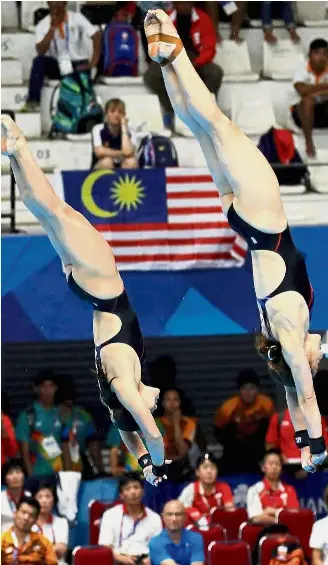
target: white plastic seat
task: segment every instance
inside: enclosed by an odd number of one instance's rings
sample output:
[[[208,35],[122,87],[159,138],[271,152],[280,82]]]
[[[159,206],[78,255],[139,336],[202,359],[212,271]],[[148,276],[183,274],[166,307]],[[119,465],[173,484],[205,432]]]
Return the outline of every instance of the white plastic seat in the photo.
[[[21,8],[22,28],[26,30],[32,31],[34,28],[34,13],[37,9],[42,8],[48,8],[46,1],[38,1],[23,1],[21,4]]]
[[[305,1],[299,2],[295,2],[296,8],[297,18],[299,22],[304,24],[309,27],[323,27],[328,26],[327,13],[327,3],[324,1]]]
[[[224,80],[228,82],[250,81],[251,82],[258,80],[259,76],[258,74],[252,72],[248,47],[246,41],[239,43],[229,40],[224,40],[221,44],[217,46],[217,52],[214,61],[221,66],[224,72]]]
[[[267,77],[277,80],[287,80],[292,78],[293,73],[297,67],[304,63],[305,65],[305,57],[300,44],[295,44],[289,39],[284,40],[280,40],[274,45],[270,45],[264,41],[263,44],[263,74]]]
[[[240,85],[232,90],[232,121],[243,131],[247,134],[263,134],[273,126],[277,127],[270,94],[268,87],[265,83],[259,83],[251,88],[244,88]]]
[[[317,192],[321,193],[328,194],[328,165],[324,165],[320,166],[309,166],[311,183],[313,187]]]

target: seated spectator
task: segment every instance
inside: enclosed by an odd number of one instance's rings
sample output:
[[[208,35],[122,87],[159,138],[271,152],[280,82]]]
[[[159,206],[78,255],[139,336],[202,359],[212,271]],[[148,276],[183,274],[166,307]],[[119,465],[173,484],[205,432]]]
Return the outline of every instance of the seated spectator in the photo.
[[[184,528],[185,518],[185,512],[183,504],[177,500],[173,500],[165,504],[162,515],[165,529],[158,535],[152,538],[149,545],[150,557],[152,565],[173,565],[177,564],[182,565],[203,565],[205,560],[203,538],[200,533],[191,531]]]
[[[308,476],[307,472],[302,469],[300,451],[295,443],[294,434],[295,434],[289,411],[287,408],[283,411],[274,413],[270,420],[266,436],[266,450],[276,449],[280,451],[284,465],[284,471],[294,474],[296,478],[304,478]],[[328,442],[328,438],[326,428],[326,424],[324,418],[322,417],[323,434],[326,439],[327,444]]]
[[[191,474],[188,453],[194,441],[196,432],[196,423],[195,419],[182,415],[181,410],[181,399],[178,390],[172,389],[165,392],[162,398],[161,407],[164,413],[158,418],[164,432],[163,435],[166,458],[173,462],[168,466],[167,474],[169,479],[175,482],[181,482],[189,480]]]
[[[175,10],[171,13],[171,18],[175,25],[190,59],[197,71],[209,90],[217,97],[222,80],[223,72],[221,68],[213,62],[216,50],[216,33],[212,22],[205,12],[194,7],[194,2],[184,1],[173,3]],[[161,106],[162,106],[164,127],[174,131],[174,112],[167,93],[162,74],[160,65],[152,61],[144,75],[144,83],[151,91],[158,95]]]
[[[254,370],[245,370],[240,372],[237,378],[237,386],[240,394],[235,395],[224,402],[217,410],[214,422],[214,432],[217,439],[224,447],[223,457],[220,466],[222,473],[258,472],[258,463],[264,455],[265,450],[264,445],[269,416],[273,413],[274,407],[272,400],[267,396],[261,393],[259,387],[259,378]]]
[[[226,482],[217,482],[218,474],[218,467],[213,455],[206,453],[199,458],[197,462],[196,471],[197,481],[186,486],[179,497],[179,501],[184,505],[188,519],[192,523],[200,527],[207,527],[210,523],[210,514],[212,509],[219,508],[230,510],[234,508],[234,501],[232,492],[230,487]]]
[[[241,42],[240,33],[240,29],[245,17],[247,2],[243,1],[228,2],[220,1],[219,2],[207,1],[205,4],[205,9],[207,13],[211,18],[217,33],[217,43],[221,43],[223,39],[219,31],[219,20],[223,19],[223,21],[231,21],[230,35],[229,39],[237,42]],[[228,14],[227,11],[227,4],[228,6]]]
[[[9,416],[2,411],[1,412],[1,466],[10,458],[16,457],[18,454],[18,445],[16,440],[14,427]]]
[[[275,5],[279,5],[281,12],[281,16],[285,24],[290,36],[290,39],[295,43],[300,43],[300,38],[298,34],[297,34],[295,21],[294,19],[292,3],[291,1],[285,1],[281,2],[275,2]],[[261,1],[261,16],[263,28],[264,36],[264,40],[271,44],[277,44],[277,37],[274,35],[272,27],[272,17],[271,13],[272,7],[272,1]]]
[[[108,100],[105,106],[105,123],[94,126],[92,133],[93,155],[93,168],[98,169],[112,169],[116,168],[129,169],[138,167],[137,160],[135,154],[135,147],[131,133],[128,128],[128,121],[126,115],[125,103],[116,97]]]
[[[80,406],[76,405],[76,391],[73,378],[69,375],[58,375],[61,384],[56,395],[61,420],[63,424],[62,434],[63,450],[63,461],[65,470],[81,472],[84,480],[92,479],[94,474],[86,454],[86,449],[88,449],[90,457],[97,470],[98,474],[104,474],[104,470],[101,452],[101,447],[97,431],[92,418],[88,412]]]
[[[1,534],[1,559],[2,565],[16,565],[20,564],[29,565],[57,565],[57,559],[52,545],[47,538],[40,533],[32,530],[39,516],[40,508],[38,501],[31,497],[23,497],[20,501],[15,514],[13,526]]]
[[[35,29],[37,55],[33,60],[30,78],[27,102],[24,108],[25,111],[39,111],[40,105],[41,92],[45,77],[52,79],[59,79],[63,76],[71,73],[75,70],[86,71],[96,67],[101,53],[101,32],[89,22],[81,13],[67,10],[67,2],[56,1],[48,3],[50,14],[40,21]],[[92,38],[93,44],[93,53],[89,62],[88,57],[88,45],[85,38]]]
[[[122,478],[119,487],[120,497],[123,503],[109,509],[102,515],[98,544],[112,547],[114,556],[116,563],[124,565],[135,565],[136,561],[141,565],[151,565],[148,558],[149,550],[149,541],[162,530],[162,524],[160,516],[142,504],[142,499],[144,493],[142,479],[136,474],[132,473]]]
[[[19,414],[16,429],[16,437],[19,442],[24,465],[29,476],[37,477],[54,475],[54,473],[62,470],[62,447],[61,443],[62,431],[62,424],[58,407],[54,405],[54,400],[57,389],[57,380],[51,370],[44,370],[37,374],[34,380],[34,389],[39,399],[25,410]]]
[[[68,545],[69,533],[69,529],[67,519],[54,514],[54,509],[57,502],[57,498],[56,491],[52,484],[44,483],[40,483],[39,487],[35,494],[35,497],[40,506],[40,513],[38,517],[37,523],[33,526],[32,530],[43,534],[51,543],[55,551],[59,564],[64,565]]]
[[[14,521],[14,516],[19,502],[23,495],[30,495],[29,491],[24,491],[25,472],[21,460],[17,458],[13,458],[8,460],[2,467],[2,481],[6,488],[1,493],[1,531],[6,530],[12,526]]]
[[[275,450],[271,450],[265,454],[262,465],[263,479],[248,489],[247,498],[247,510],[249,519],[255,523],[272,524],[276,521],[277,510],[282,508],[287,509],[295,509],[299,508],[299,502],[294,488],[290,485],[285,484],[281,482],[282,464],[282,459],[280,453]]]
[[[295,71],[293,78],[293,84],[297,94],[294,104],[291,109],[293,119],[297,126],[302,128],[305,139],[307,156],[314,157],[316,152],[313,137],[313,128],[328,128],[328,42],[324,39],[316,39],[311,42],[309,52],[309,57],[308,61]]]
[[[315,522],[312,529],[310,540],[309,544],[312,549],[312,565],[328,565],[328,514],[326,517]],[[328,487],[326,487],[324,495],[325,504],[328,512]]]

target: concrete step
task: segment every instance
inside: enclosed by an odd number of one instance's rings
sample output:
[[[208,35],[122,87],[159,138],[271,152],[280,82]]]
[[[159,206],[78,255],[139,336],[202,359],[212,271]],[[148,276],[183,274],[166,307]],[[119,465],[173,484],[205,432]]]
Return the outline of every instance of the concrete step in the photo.
[[[36,55],[35,42],[35,34],[20,31],[14,32],[3,32],[1,36],[1,55],[2,59],[10,57],[22,61],[22,66],[23,80],[26,81],[29,79],[30,71],[33,59]],[[1,2],[1,6],[4,4],[16,4],[13,2]]]
[[[24,132],[24,136],[29,139],[34,138],[41,138],[41,117],[40,113],[30,112],[32,113],[15,113],[15,118],[16,122],[20,129]]]
[[[1,64],[1,85],[23,85],[23,70],[22,61],[17,59],[9,58],[7,59],[2,59]]]
[[[19,111],[23,107],[25,103],[27,98],[28,90],[26,83],[25,85],[3,85],[1,88],[1,92],[2,96],[1,105],[3,110],[10,110]]]
[[[11,1],[7,0],[1,0],[1,26],[7,28],[17,28],[18,24],[18,10],[16,2]]]

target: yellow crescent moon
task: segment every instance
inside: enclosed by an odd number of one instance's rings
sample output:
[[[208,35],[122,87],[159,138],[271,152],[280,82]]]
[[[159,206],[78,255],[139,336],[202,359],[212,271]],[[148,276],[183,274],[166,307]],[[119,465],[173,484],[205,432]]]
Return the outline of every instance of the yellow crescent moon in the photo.
[[[95,216],[102,218],[109,218],[117,216],[118,212],[111,212],[103,209],[97,205],[93,198],[92,192],[94,185],[97,180],[103,176],[115,174],[112,170],[99,170],[91,173],[85,180],[82,186],[81,191],[81,199],[84,205],[89,212]]]

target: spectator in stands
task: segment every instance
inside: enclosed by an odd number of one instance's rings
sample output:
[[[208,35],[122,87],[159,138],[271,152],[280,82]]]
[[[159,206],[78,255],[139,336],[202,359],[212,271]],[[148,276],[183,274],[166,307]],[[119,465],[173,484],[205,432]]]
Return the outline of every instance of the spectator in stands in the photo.
[[[159,418],[160,423],[164,432],[163,435],[166,459],[172,460],[167,472],[169,479],[179,483],[189,479],[191,474],[188,453],[194,441],[196,432],[196,419],[185,416],[181,413],[181,399],[178,389],[171,389],[164,392],[162,399],[161,406],[163,413]]]
[[[16,440],[14,427],[9,416],[2,411],[1,412],[1,466],[10,458],[18,456],[18,445]]]
[[[230,487],[226,482],[217,482],[218,474],[218,467],[215,459],[211,453],[205,453],[197,460],[196,471],[197,481],[186,486],[179,497],[180,502],[184,505],[188,519],[192,524],[196,524],[200,527],[207,527],[210,523],[210,514],[212,509],[219,508],[230,510],[234,508],[234,501],[232,492]]]
[[[294,72],[293,83],[297,96],[291,110],[293,118],[297,126],[302,128],[305,139],[307,156],[314,157],[316,152],[313,137],[313,128],[328,128],[328,42],[324,39],[316,39],[311,42],[309,52],[309,60]]]
[[[213,62],[216,50],[216,33],[212,22],[205,12],[194,7],[194,2],[184,1],[182,2],[173,2],[175,9],[171,14],[171,18],[174,23],[183,42],[189,57],[200,76],[210,91],[217,97],[222,80],[223,72],[221,68]],[[153,92],[158,95],[163,113],[164,127],[174,131],[174,112],[168,96],[166,90],[160,66],[156,63],[152,61],[144,75],[144,81],[146,86]]]
[[[309,544],[312,549],[312,565],[328,565],[328,514],[325,518],[321,519],[314,523],[312,530]],[[328,513],[328,485],[325,490],[324,497],[326,507]]]
[[[281,482],[282,465],[283,463],[281,455],[277,450],[271,450],[266,453],[263,459],[262,465],[263,479],[248,489],[247,498],[247,510],[249,519],[255,523],[271,524],[275,523],[277,512],[280,508],[291,509],[295,509],[299,508],[299,503],[296,492],[292,486]]]
[[[26,469],[29,476],[49,476],[62,469],[62,447],[61,443],[62,431],[62,424],[58,407],[54,405],[54,400],[57,389],[57,379],[51,370],[46,369],[38,373],[34,380],[34,386],[38,399],[24,411],[19,414],[16,429],[16,437],[19,442],[23,460]]]
[[[162,525],[160,516],[142,504],[142,499],[144,493],[142,479],[136,474],[132,473],[121,478],[119,490],[122,503],[109,509],[103,514],[101,522],[99,538],[98,544],[112,547],[115,560],[119,565],[135,565],[136,562],[141,565],[151,565],[148,557],[149,551],[149,542],[152,537],[160,533],[162,529]]]
[[[223,39],[219,31],[219,22],[222,18],[225,21],[231,21],[230,35],[229,39],[237,42],[241,42],[240,31],[241,26],[245,18],[247,2],[243,1],[234,1],[236,2],[222,1],[216,2],[208,1],[205,4],[205,9],[207,13],[211,18],[217,33],[217,43],[221,43]]]
[[[203,565],[205,561],[203,539],[199,533],[188,530],[184,528],[185,518],[185,510],[183,504],[176,499],[166,503],[163,509],[163,520],[165,529],[158,535],[151,540],[149,545],[151,562],[154,565],[178,564],[181,565]]]
[[[63,449],[63,462],[65,470],[77,471],[82,473],[82,478],[86,480],[94,478],[94,474],[86,454],[86,449],[88,449],[89,455],[97,470],[97,474],[104,474],[104,470],[101,452],[101,447],[97,431],[92,418],[88,412],[80,406],[76,405],[76,392],[74,380],[70,375],[61,374],[56,377],[61,381],[56,396],[56,402],[58,405],[61,422],[63,423],[62,435]]]
[[[18,458],[11,458],[2,467],[1,471],[3,484],[7,486],[1,493],[1,531],[5,530],[9,528],[13,525],[14,517],[18,504],[23,495],[29,495],[29,491],[24,491],[25,472],[21,460]]]
[[[108,100],[105,106],[105,123],[94,126],[92,133],[93,155],[93,167],[96,169],[109,169],[118,168],[129,169],[138,167],[137,160],[135,154],[135,147],[131,133],[128,128],[128,120],[126,116],[126,112],[125,103],[116,97]]]
[[[261,1],[261,16],[263,28],[264,36],[264,40],[273,45],[277,43],[277,37],[274,35],[272,27],[272,17],[271,13],[272,7],[272,1]],[[290,36],[290,39],[295,43],[300,43],[300,38],[296,30],[296,26],[294,18],[292,2],[290,1],[284,1],[279,3],[281,11],[281,16],[285,24]]]
[[[33,531],[41,533],[50,541],[56,554],[59,564],[64,565],[68,545],[69,533],[68,521],[65,518],[57,516],[54,512],[55,505],[57,504],[57,500],[56,491],[53,485],[45,482],[41,482],[35,494],[35,497],[40,506],[40,512],[36,523],[33,527]]]
[[[37,500],[31,497],[23,497],[20,501],[14,519],[14,524],[11,528],[2,533],[1,540],[1,559],[2,565],[14,565],[18,564],[31,565],[57,565],[57,559],[52,544],[40,532],[33,532],[32,529],[38,518],[40,511],[40,506]]]
[[[101,32],[95,27],[80,13],[67,10],[67,2],[56,1],[48,3],[50,14],[40,21],[36,27],[36,45],[37,55],[33,60],[30,78],[28,96],[24,111],[39,111],[41,92],[45,77],[53,79],[59,79],[63,76],[71,73],[75,70],[82,71],[88,71],[96,67],[101,53]],[[93,53],[89,62],[88,57],[88,44],[85,38],[91,38],[93,43]]]
[[[267,396],[261,393],[259,387],[259,378],[254,370],[242,370],[237,377],[237,386],[240,394],[235,395],[224,402],[217,410],[214,422],[214,432],[217,439],[224,447],[223,457],[220,466],[223,473],[254,472],[258,471],[258,462],[263,456],[265,449],[265,436],[269,418],[273,412],[274,408],[272,400]]]

